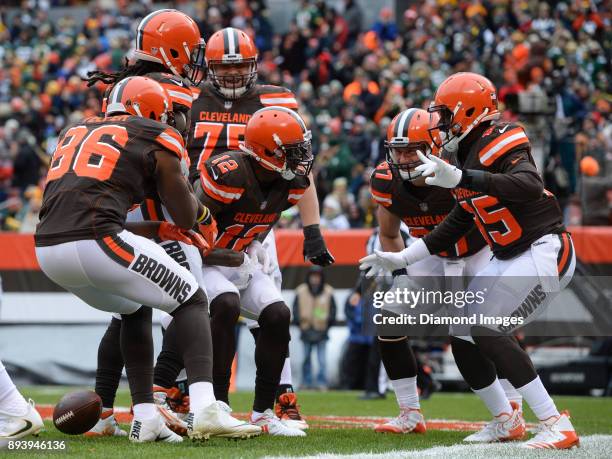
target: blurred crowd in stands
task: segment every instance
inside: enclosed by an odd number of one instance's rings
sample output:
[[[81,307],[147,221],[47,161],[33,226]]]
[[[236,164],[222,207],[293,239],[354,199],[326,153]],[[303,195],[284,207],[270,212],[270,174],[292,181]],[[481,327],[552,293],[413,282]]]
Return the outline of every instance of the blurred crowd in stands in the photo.
[[[545,178],[547,188],[557,194],[571,224],[609,224],[610,206],[608,197],[612,172],[612,45],[612,11],[609,0],[533,1],[492,0],[488,1],[432,0],[410,2],[414,5],[397,16],[390,8],[382,8],[374,24],[366,23],[362,2],[295,1],[298,10],[287,32],[280,34],[274,29],[265,0],[205,1],[172,3],[196,19],[205,38],[226,25],[241,28],[253,36],[260,51],[260,81],[287,86],[295,92],[301,104],[300,110],[313,129],[316,158],[314,171],[321,200],[322,226],[332,229],[375,227],[375,206],[369,196],[367,186],[372,168],[384,158],[383,137],[390,119],[401,110],[413,106],[426,107],[438,84],[450,73],[462,71],[482,72],[497,85],[505,117],[523,122],[532,141],[534,156]],[[17,13],[0,5],[0,230],[30,232],[34,229],[46,168],[61,129],[68,123],[99,112],[101,87],[87,88],[81,79],[93,68],[118,69],[131,48],[138,20],[157,7],[155,3],[118,1],[113,9],[106,9],[109,1],[92,2],[87,19],[81,22],[70,15],[51,21],[48,6],[86,4],[75,1],[24,1]],[[292,228],[300,224],[294,208],[285,212],[279,225]]]

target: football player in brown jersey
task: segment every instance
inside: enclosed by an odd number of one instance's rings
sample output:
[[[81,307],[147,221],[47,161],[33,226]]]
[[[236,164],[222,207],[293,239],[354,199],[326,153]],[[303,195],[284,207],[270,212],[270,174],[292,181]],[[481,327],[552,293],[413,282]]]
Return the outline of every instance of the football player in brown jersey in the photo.
[[[554,196],[546,190],[532,157],[528,138],[521,126],[513,123],[495,122],[499,117],[496,89],[488,79],[475,73],[457,73],[447,78],[437,90],[429,111],[437,116],[430,117],[432,133],[437,133],[448,161],[419,152],[418,157],[424,163],[415,169],[427,177],[425,183],[451,189],[458,202],[443,222],[426,236],[400,252],[378,252],[361,260],[361,266],[370,276],[387,269],[400,269],[441,250],[456,241],[476,224],[495,255],[470,283],[467,291],[484,292],[484,302],[472,309],[477,316],[496,320],[484,321],[468,330],[479,350],[504,374],[523,397],[540,421],[540,428],[535,436],[523,445],[528,448],[568,449],[580,444],[567,412],[560,413],[540,380],[528,355],[511,336],[512,331],[530,322],[544,310],[563,287],[569,283],[575,268],[575,254],[569,233],[565,230],[561,211]],[[496,373],[491,372],[491,382]]]
[[[88,87],[100,82],[108,84],[102,103],[102,112],[106,113],[109,95],[115,85],[124,78],[132,76],[146,76],[155,80],[166,90],[172,104],[171,117],[172,125],[187,140],[190,124],[190,112],[193,99],[192,86],[199,84],[204,76],[204,43],[196,23],[187,15],[177,10],[163,9],[152,12],[142,19],[137,28],[136,48],[133,61],[128,63],[121,71],[114,73],[99,71],[88,72]],[[86,435],[90,436],[125,435],[115,421],[112,408],[123,367],[123,362],[119,345],[120,339],[121,315],[115,314],[102,338],[98,351],[98,362],[95,391],[102,399],[104,408],[100,420]],[[198,263],[199,252],[195,249],[177,241],[160,242],[173,258],[187,267]],[[129,220],[139,216],[141,220],[163,220],[164,211],[158,197],[144,201],[142,208],[128,214]],[[156,387],[155,398],[161,413],[170,428],[182,434],[186,431],[186,424],[175,416],[166,404],[162,388]],[[195,274],[197,279],[199,269],[194,269]]]
[[[239,142],[243,140],[246,123],[258,109],[273,106],[280,106],[295,110],[299,109],[296,98],[290,90],[282,87],[257,83],[257,65],[258,51],[252,39],[243,30],[227,27],[214,33],[207,41],[205,56],[207,79],[197,90],[198,96],[194,101],[192,112],[192,137],[187,144],[191,161],[191,181],[197,180],[205,162],[210,158],[238,148]],[[314,264],[325,266],[332,264],[335,259],[327,249],[319,227],[320,216],[316,189],[311,175],[310,185],[297,204],[303,226],[304,242],[303,253],[305,258]],[[307,424],[300,415],[292,385],[290,361],[287,355],[277,395],[276,413],[285,423],[293,427],[307,428]],[[216,349],[230,349],[229,337],[226,331],[234,322],[234,316],[238,311],[227,311],[213,320],[213,340]],[[273,230],[262,244],[267,251],[273,267],[273,276],[280,290],[282,276],[278,265]],[[246,320],[252,334],[257,335],[257,321]],[[226,376],[214,379],[221,381],[220,393],[225,393]]]
[[[402,222],[409,228],[412,243],[432,231],[452,209],[456,202],[450,190],[426,185],[424,176],[415,168],[423,163],[417,157],[417,150],[437,155],[439,150],[431,141],[429,130],[429,115],[426,110],[411,108],[399,113],[389,125],[385,144],[386,150],[386,161],[380,164],[373,173],[370,184],[372,197],[379,204],[377,215],[380,227],[379,236],[382,250],[399,252],[405,248],[399,227]],[[395,278],[390,290],[403,287],[415,289],[424,288],[435,291],[444,289],[445,277],[456,287],[465,287],[464,280],[473,276],[487,265],[492,253],[477,228],[473,229],[447,249],[393,273]],[[379,345],[382,360],[395,392],[400,409],[399,416],[375,427],[375,431],[394,433],[425,432],[425,426],[421,412],[416,382],[417,368],[415,358],[405,336],[379,336]],[[451,341],[454,357],[462,373],[477,369],[470,382],[476,384],[475,380],[484,384],[471,387],[482,399],[494,416],[521,418],[520,405],[514,406],[512,411],[504,413],[510,398],[515,400],[516,392],[506,379],[499,380],[507,393],[482,388],[492,384],[480,376],[485,372],[478,369],[479,361],[486,370],[489,366],[488,362],[472,343],[463,338],[452,336]],[[524,421],[519,421],[513,429],[486,430],[490,438],[478,437],[481,441],[507,441],[523,438],[525,431]],[[402,308],[384,307],[385,311],[397,313],[405,312]],[[419,305],[419,312],[425,312],[426,305]],[[466,348],[474,347],[470,353],[461,352]],[[497,380],[494,387],[499,388]]]
[[[240,256],[240,266],[233,268],[209,265],[204,266],[203,277],[210,300],[211,319],[213,323],[220,316],[215,311],[225,314],[232,311],[232,327],[225,328],[223,332],[228,335],[226,347],[214,352],[215,394],[221,400],[228,401],[229,380],[235,351],[235,325],[241,310],[242,315],[256,321],[260,329],[256,338],[255,357],[257,369],[253,410],[251,421],[272,435],[291,436],[305,436],[304,431],[281,422],[272,409],[288,346],[290,313],[271,274],[274,268],[262,242],[284,210],[296,204],[310,186],[309,174],[313,160],[309,130],[296,112],[283,107],[266,107],[255,112],[248,122],[245,131],[244,143],[239,146],[241,151],[230,151],[210,158],[205,162],[195,185],[196,193],[202,201],[210,205],[217,222],[219,234],[214,247],[231,249]],[[170,327],[163,343],[171,342]]]
[[[181,332],[177,346],[181,351],[189,377],[192,398],[189,435],[194,438],[207,438],[211,435],[230,434],[239,426],[247,425],[233,418],[215,401],[212,386],[212,349],[209,320],[206,313],[207,299],[193,275],[147,238],[174,239],[196,244],[203,249],[209,248],[203,238],[190,229],[196,224],[211,219],[209,210],[194,196],[180,166],[184,151],[183,138],[168,124],[169,97],[159,83],[145,77],[131,77],[117,83],[110,94],[105,118],[93,117],[64,130],[52,159],[35,237],[36,255],[42,270],[53,280],[95,308],[121,314],[121,352],[124,360],[134,407],[134,416],[129,437],[134,442],[159,441],[178,442],[182,439],[166,427],[153,402],[152,385],[152,362],[151,310],[147,305],[170,313]],[[157,192],[176,225],[156,222],[125,223],[128,210],[153,191]]]

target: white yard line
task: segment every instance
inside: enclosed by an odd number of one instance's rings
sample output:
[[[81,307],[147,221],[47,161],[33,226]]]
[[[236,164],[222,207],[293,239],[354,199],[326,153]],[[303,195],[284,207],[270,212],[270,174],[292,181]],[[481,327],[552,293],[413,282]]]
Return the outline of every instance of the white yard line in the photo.
[[[307,456],[298,456],[294,459],[409,459],[426,457],[430,458],[459,459],[479,459],[504,458],[520,459],[545,458],[589,459],[596,458],[612,458],[612,435],[592,435],[581,437],[581,447],[566,451],[538,450],[527,450],[520,447],[520,443],[474,445],[460,444],[449,446],[441,446],[417,450],[395,450],[383,453],[332,454],[322,454]],[[278,457],[280,456],[268,456],[268,458]]]

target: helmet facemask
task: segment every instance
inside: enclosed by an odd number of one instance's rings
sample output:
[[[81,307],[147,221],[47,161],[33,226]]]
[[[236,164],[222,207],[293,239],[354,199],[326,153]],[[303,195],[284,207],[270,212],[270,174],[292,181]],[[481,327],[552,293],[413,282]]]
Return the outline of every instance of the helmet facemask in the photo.
[[[236,100],[242,96],[255,84],[257,77],[257,63],[256,58],[244,59],[238,55],[235,57],[228,57],[224,56],[223,61],[208,61],[208,70],[211,82],[217,91],[225,98],[231,100]],[[219,75],[219,69],[234,67],[240,66],[242,71],[234,74]]]
[[[457,118],[457,114],[460,112],[463,102],[459,101],[452,112],[446,105],[436,105],[432,102],[428,110],[430,114],[430,127],[428,131],[434,145],[438,148],[454,154],[458,151],[459,143],[477,126],[485,119],[489,111],[489,108],[484,108],[482,112],[462,131],[462,125]],[[471,108],[466,111],[464,116],[470,117],[473,113],[474,108]],[[436,124],[435,113],[438,115]]]
[[[186,51],[190,57],[190,63],[184,66],[183,70],[185,76],[194,86],[198,86],[206,77],[207,72],[206,70],[205,53],[206,45],[203,39],[199,43],[194,46],[190,53],[185,43]]]
[[[386,154],[386,160],[393,174],[397,174],[403,181],[413,181],[422,176],[422,173],[413,170],[422,163],[417,156],[417,150],[426,155],[431,151],[430,145],[425,142],[409,142],[407,138],[397,137],[385,142]],[[402,161],[401,158],[408,156],[412,159],[408,161]]]
[[[290,180],[297,176],[308,176],[312,168],[314,157],[312,151],[311,132],[307,131],[304,136],[304,141],[293,143],[282,143],[281,139],[275,134],[274,139],[279,146],[273,154],[285,156],[285,163],[284,170],[280,173],[285,179]]]

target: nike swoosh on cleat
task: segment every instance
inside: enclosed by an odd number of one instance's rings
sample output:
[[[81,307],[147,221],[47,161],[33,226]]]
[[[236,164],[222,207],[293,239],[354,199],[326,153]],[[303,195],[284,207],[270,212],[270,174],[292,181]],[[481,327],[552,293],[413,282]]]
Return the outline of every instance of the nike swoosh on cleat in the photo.
[[[26,424],[26,426],[18,431],[7,436],[9,437],[14,436],[24,432],[28,430],[33,426],[32,422],[28,421],[29,420],[24,420],[24,421]]]
[[[157,437],[155,441],[163,441],[171,437],[171,435],[168,435],[164,437]]]

